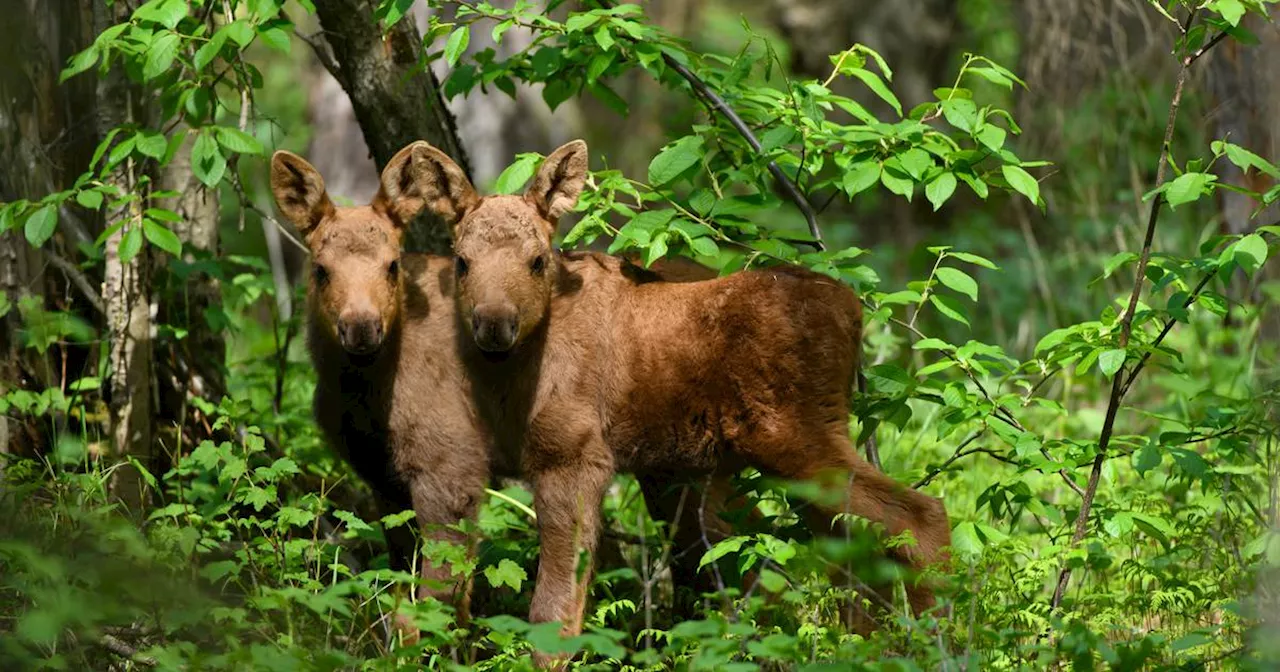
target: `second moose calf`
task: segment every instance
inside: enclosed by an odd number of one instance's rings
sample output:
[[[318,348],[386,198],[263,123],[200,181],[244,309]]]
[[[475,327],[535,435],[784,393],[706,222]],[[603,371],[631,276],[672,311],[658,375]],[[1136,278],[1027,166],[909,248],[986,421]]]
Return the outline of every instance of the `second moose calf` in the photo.
[[[766,268],[700,282],[674,283],[656,281],[617,258],[591,253],[559,253],[551,241],[559,218],[575,206],[587,173],[587,145],[575,140],[548,156],[523,195],[479,197],[458,165],[433,147],[419,145],[412,156],[414,177],[427,205],[453,226],[460,354],[467,370],[477,413],[492,435],[498,453],[518,458],[533,487],[542,549],[530,620],[562,622],[566,633],[579,632],[591,568],[580,566],[580,551],[593,552],[599,531],[602,494],[618,471],[732,472],[748,465],[776,478],[817,482],[841,495],[805,509],[814,532],[829,531],[840,513],[849,512],[883,525],[891,535],[911,530],[916,546],[889,550],[891,557],[918,569],[943,558],[951,534],[941,501],[897,484],[858,455],[848,436],[848,410],[860,364],[861,304],[850,289],[826,277],[795,267]],[[933,604],[928,587],[914,586],[908,593],[916,610]]]

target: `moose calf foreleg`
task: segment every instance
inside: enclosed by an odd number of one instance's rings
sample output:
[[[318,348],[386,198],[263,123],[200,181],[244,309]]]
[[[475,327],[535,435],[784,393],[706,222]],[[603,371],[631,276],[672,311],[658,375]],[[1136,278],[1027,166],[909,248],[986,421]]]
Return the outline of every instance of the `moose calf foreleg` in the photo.
[[[612,475],[612,470],[598,466],[576,464],[533,473],[534,500],[538,523],[540,547],[537,579],[530,612],[530,623],[560,622],[562,636],[573,636],[580,633],[595,551],[600,531],[601,500]],[[558,657],[535,653],[534,662],[539,668],[557,664]]]

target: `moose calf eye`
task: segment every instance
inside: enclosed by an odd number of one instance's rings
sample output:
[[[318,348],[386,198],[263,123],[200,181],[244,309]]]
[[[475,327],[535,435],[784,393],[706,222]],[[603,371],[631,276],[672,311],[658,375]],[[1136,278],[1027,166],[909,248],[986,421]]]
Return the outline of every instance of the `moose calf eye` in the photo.
[[[316,264],[318,265],[313,266],[313,278],[318,285],[322,285],[327,282],[329,275],[327,270],[324,266]]]
[[[457,276],[460,277],[464,276],[467,272],[468,266],[465,260],[460,256],[455,256],[455,271]]]
[[[541,275],[545,268],[545,257],[541,255],[534,258],[531,263],[531,272],[537,275]]]
[[[388,276],[393,280],[397,278],[398,276],[399,267],[398,260],[392,260],[388,266],[387,271]]]

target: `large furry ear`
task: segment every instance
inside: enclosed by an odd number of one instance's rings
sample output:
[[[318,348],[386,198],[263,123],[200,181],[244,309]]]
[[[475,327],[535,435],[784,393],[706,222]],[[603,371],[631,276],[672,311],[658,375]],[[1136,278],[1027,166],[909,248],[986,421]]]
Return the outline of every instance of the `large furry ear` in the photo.
[[[281,212],[297,229],[305,237],[326,217],[333,214],[335,209],[327,193],[323,179],[317,170],[302,157],[284,150],[274,152],[271,164],[270,185],[277,206]]]
[[[383,172],[381,195],[392,203],[399,203],[398,208],[405,211],[412,209],[414,214],[425,205],[453,228],[468,211],[479,204],[480,198],[464,172],[452,159],[438,149],[423,141],[413,143],[398,153]]]
[[[581,140],[575,140],[561,146],[546,158],[525,193],[525,199],[536,207],[544,217],[553,222],[574,208],[585,183],[588,165],[587,144]]]

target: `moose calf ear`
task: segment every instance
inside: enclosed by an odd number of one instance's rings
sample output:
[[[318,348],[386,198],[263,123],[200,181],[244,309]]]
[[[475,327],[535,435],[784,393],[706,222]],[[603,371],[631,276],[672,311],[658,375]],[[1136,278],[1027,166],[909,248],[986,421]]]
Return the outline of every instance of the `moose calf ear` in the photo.
[[[418,141],[401,150],[388,164],[382,175],[379,197],[392,215],[405,224],[425,205],[453,228],[468,211],[478,205],[480,198],[461,168],[445,154],[424,141]]]
[[[297,229],[304,236],[311,232],[320,221],[334,212],[334,207],[327,193],[323,179],[317,170],[303,158],[288,151],[280,150],[273,155],[271,163],[270,185],[277,206],[281,212]]]
[[[574,140],[562,146],[550,154],[544,161],[525,193],[525,198],[539,210],[544,217],[553,222],[575,207],[585,182],[588,165],[587,144],[581,140]]]

